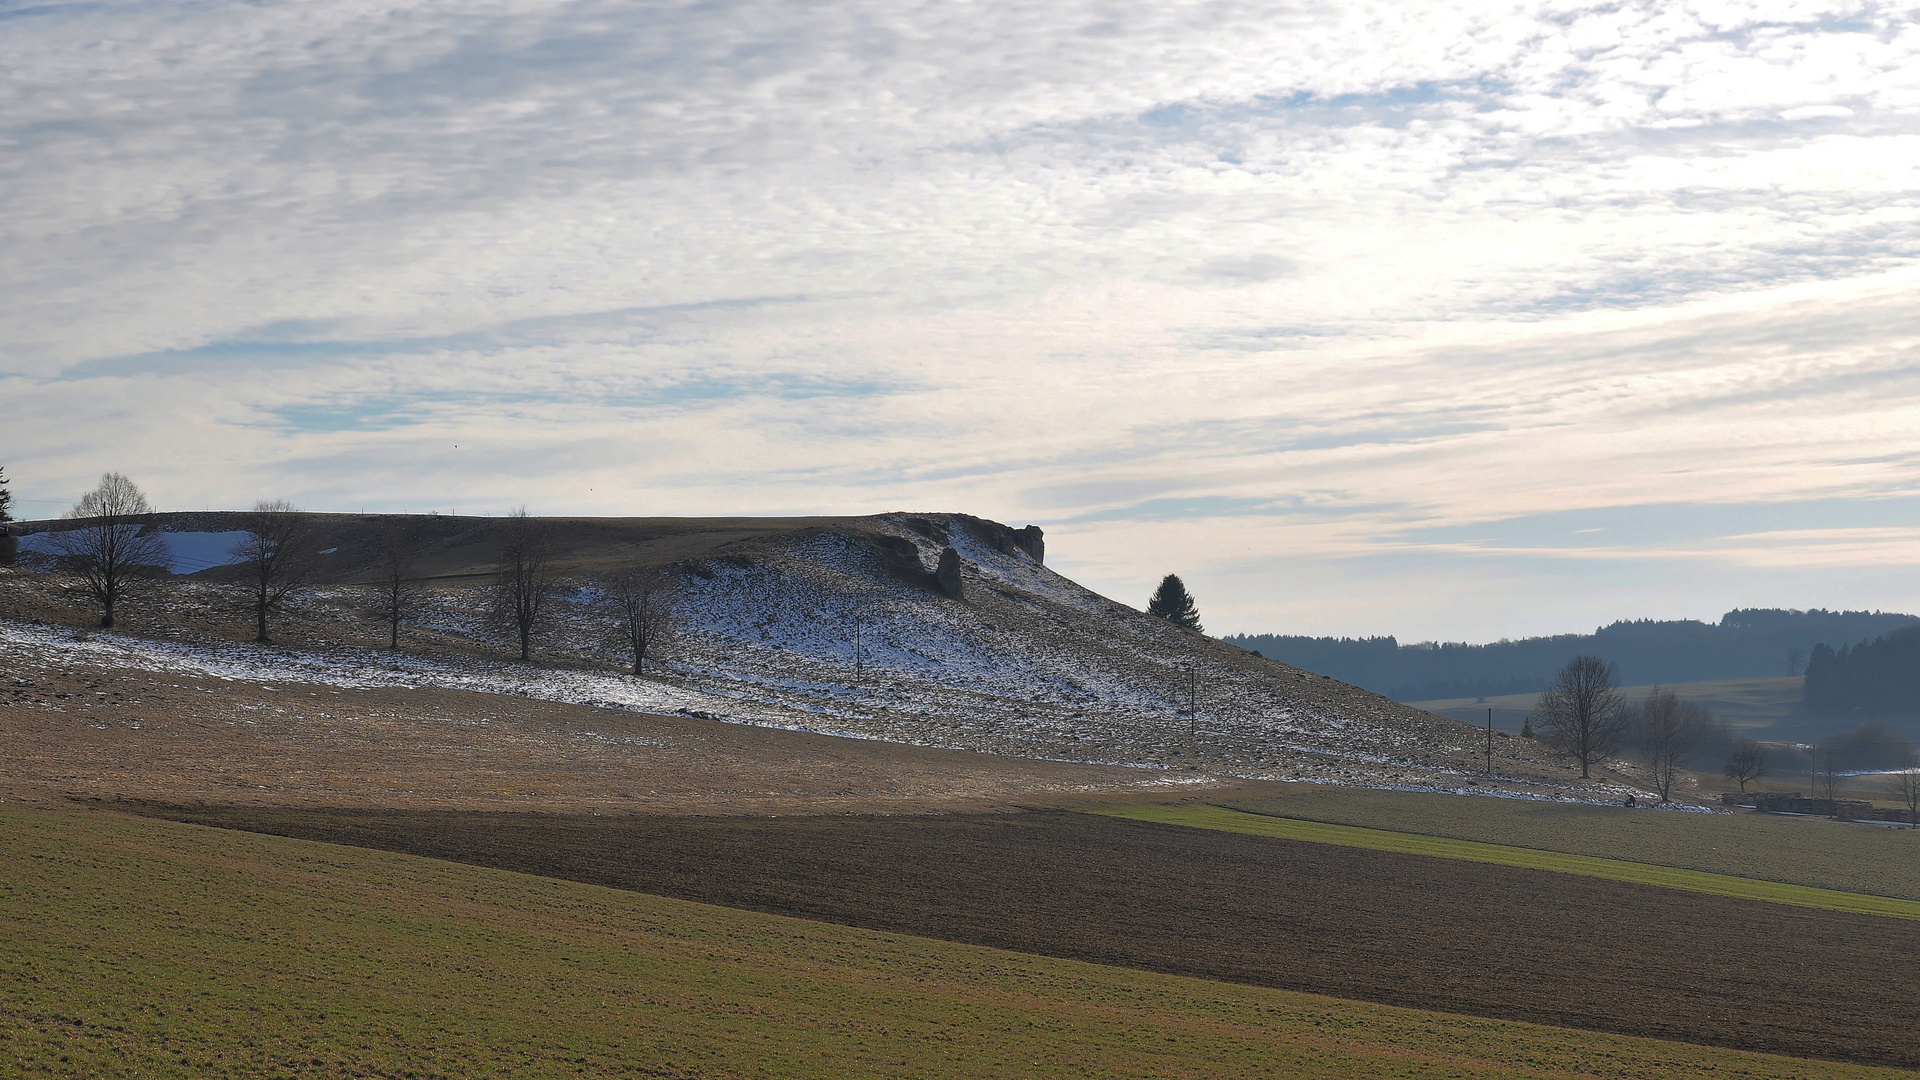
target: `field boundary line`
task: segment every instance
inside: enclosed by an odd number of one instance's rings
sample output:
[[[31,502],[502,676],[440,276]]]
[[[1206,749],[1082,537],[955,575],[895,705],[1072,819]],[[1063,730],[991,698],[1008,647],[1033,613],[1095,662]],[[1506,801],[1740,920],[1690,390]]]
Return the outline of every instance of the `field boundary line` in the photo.
[[[1920,921],[1920,901],[1880,896],[1601,857],[1306,820],[1214,805],[1142,805],[1095,808],[1088,812],[1116,818],[1260,836],[1549,871],[1728,897],[1834,911]]]

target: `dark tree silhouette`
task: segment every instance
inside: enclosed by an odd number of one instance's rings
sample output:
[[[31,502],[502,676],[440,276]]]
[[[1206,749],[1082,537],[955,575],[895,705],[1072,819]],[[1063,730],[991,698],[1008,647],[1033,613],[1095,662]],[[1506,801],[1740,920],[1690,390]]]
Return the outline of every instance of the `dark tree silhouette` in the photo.
[[[631,672],[636,676],[643,674],[644,664],[651,658],[657,665],[661,653],[671,638],[674,625],[673,609],[675,578],[665,571],[647,568],[635,568],[610,576],[601,585],[599,602],[613,643],[632,658]]]
[[[389,649],[398,649],[398,632],[402,623],[414,617],[418,606],[420,583],[415,574],[408,536],[396,529],[384,533],[379,576],[370,586],[376,610],[389,629]]]
[[[95,490],[87,493],[63,516],[79,524],[49,534],[48,544],[60,567],[78,575],[87,593],[102,607],[100,626],[110,629],[115,624],[117,609],[131,584],[140,574],[171,568],[171,554],[152,522],[153,506],[133,482],[120,473],[106,473]]]
[[[546,624],[555,590],[551,569],[551,538],[547,528],[530,517],[524,506],[510,513],[499,526],[500,545],[493,589],[492,615],[496,624],[516,637],[521,661],[530,660],[532,638]]]
[[[1556,675],[1539,698],[1531,717],[1551,748],[1579,763],[1583,780],[1590,778],[1590,767],[1619,751],[1629,724],[1629,711],[1618,689],[1614,666],[1596,657],[1582,654],[1569,661]]]
[[[1169,621],[1186,628],[1198,631],[1203,629],[1194,601],[1177,574],[1167,574],[1148,603],[1147,613]]]
[[[229,550],[243,571],[239,580],[255,622],[256,642],[269,642],[269,615],[283,610],[304,585],[313,568],[312,537],[307,518],[285,500],[259,501],[246,520],[247,534]]]
[[[10,481],[4,476],[4,467],[0,465],[0,566],[13,564],[17,555],[18,539],[7,526],[13,519],[10,509],[14,499],[13,493],[8,488]]]
[[[1724,767],[1724,774],[1738,783],[1743,794],[1748,784],[1766,775],[1766,751],[1757,741],[1744,739],[1735,743]]]
[[[1836,650],[1825,644],[1816,645],[1809,658],[1803,689],[1804,706],[1815,716],[1920,716],[1920,627],[1910,627]]]

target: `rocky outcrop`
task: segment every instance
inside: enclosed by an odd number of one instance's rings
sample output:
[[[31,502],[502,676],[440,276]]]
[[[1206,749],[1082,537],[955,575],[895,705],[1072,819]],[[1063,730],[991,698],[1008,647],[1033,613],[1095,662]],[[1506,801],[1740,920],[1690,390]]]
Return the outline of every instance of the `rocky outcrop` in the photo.
[[[968,519],[969,530],[1002,554],[1012,554],[1016,551],[1024,552],[1037,563],[1044,563],[1044,542],[1042,530],[1037,526],[1032,525],[1016,530],[996,522],[980,519]]]
[[[1044,564],[1044,544],[1043,531],[1036,525],[1030,525],[1014,532],[1013,543],[1022,548],[1033,558],[1036,563]]]
[[[935,575],[938,586],[945,595],[956,600],[964,600],[964,587],[961,574],[961,560],[957,550],[950,546],[942,549]]]

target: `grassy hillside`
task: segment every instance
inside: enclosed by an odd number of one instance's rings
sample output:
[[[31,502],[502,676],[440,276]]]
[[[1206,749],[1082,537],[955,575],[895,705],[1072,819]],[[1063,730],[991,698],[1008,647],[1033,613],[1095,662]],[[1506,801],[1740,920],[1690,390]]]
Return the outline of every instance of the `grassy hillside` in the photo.
[[[1061,961],[699,905],[402,856],[94,813],[25,810],[0,808],[0,1073],[53,1076],[1026,1076],[1328,1076],[1893,1077],[1904,1073],[1400,1009]]]
[[[1766,729],[1773,725],[1789,726],[1800,704],[1803,677],[1733,679],[1680,683],[1667,687],[1682,697],[1708,707],[1742,733],[1761,738],[1770,737]],[[1484,723],[1488,707],[1494,708],[1494,725],[1499,729],[1517,732],[1539,696],[1528,693],[1483,698],[1454,698],[1412,702],[1414,706],[1471,723]],[[1635,686],[1622,690],[1631,700],[1640,700],[1652,686]]]
[[[1301,819],[1668,866],[1842,891],[1920,900],[1920,831],[1855,825],[1816,819],[1754,814],[1685,814],[1607,806],[1438,795],[1426,793],[1302,786],[1293,792],[1208,800],[1257,812]]]
[[[326,579],[269,622],[276,651],[251,648],[255,627],[237,593],[204,576],[144,581],[116,614],[118,634],[84,641],[47,625],[98,620],[57,571],[18,573],[0,593],[0,638],[58,671],[84,662],[159,671],[198,670],[251,682],[458,688],[681,714],[1017,756],[1246,776],[1318,779],[1366,777],[1446,785],[1474,761],[1470,730],[1444,718],[1246,652],[1092,593],[1046,567],[1036,535],[958,514],[889,514],[860,519],[728,520],[549,520],[563,576],[643,562],[670,567],[675,633],[648,661],[650,680],[626,676],[632,662],[584,575],[564,578],[530,644],[533,664],[518,663],[519,642],[487,614],[491,598],[476,577],[497,554],[497,521],[316,517],[316,557],[332,561]],[[366,590],[346,583],[386,526],[423,530],[409,542],[422,572],[436,576],[400,630],[397,656]],[[1519,783],[1564,790],[1568,779],[1530,744],[1511,739],[1498,764]],[[204,540],[241,523],[234,516],[176,515],[166,522]],[[936,567],[949,549],[957,555],[957,575],[938,585]]]

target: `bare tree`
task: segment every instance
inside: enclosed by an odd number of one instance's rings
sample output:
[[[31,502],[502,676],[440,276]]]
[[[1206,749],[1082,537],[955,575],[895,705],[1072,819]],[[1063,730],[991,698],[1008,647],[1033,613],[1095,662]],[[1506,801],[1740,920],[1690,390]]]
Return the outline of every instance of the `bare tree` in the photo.
[[[548,528],[531,518],[523,506],[510,513],[499,526],[500,546],[493,587],[492,612],[495,623],[517,637],[521,661],[530,660],[532,638],[547,622],[556,589],[551,570],[551,538]]]
[[[660,654],[671,640],[674,628],[675,577],[666,571],[646,568],[634,568],[611,576],[600,583],[600,603],[610,635],[616,645],[632,657],[632,674],[641,675],[648,658],[658,663]]]
[[[228,551],[241,568],[240,583],[246,594],[245,606],[254,616],[257,642],[269,642],[269,615],[284,610],[306,582],[314,567],[313,538],[308,519],[285,500],[259,501],[246,519],[246,535]]]
[[[1725,775],[1739,784],[1741,793],[1745,794],[1747,784],[1766,775],[1766,751],[1757,741],[1744,739],[1735,743],[1724,767]]]
[[[420,587],[420,580],[416,577],[408,537],[397,528],[384,533],[379,577],[370,585],[376,610],[389,629],[389,649],[398,649],[398,632],[401,624],[417,615]]]
[[[1913,750],[1909,750],[1903,757],[1900,768],[1896,775],[1896,791],[1903,804],[1908,809],[1910,826],[1920,826],[1920,754],[1916,754]]]
[[[153,506],[133,482],[120,473],[106,473],[95,490],[87,493],[63,516],[80,524],[49,535],[49,547],[62,567],[78,575],[91,598],[102,607],[100,626],[110,628],[115,624],[116,610],[127,591],[129,583],[144,573],[171,568],[171,553],[152,522]]]
[[[1830,801],[1837,800],[1839,793],[1840,781],[1836,751],[1829,747],[1817,747],[1814,756],[1813,770],[1815,786],[1820,797]]]
[[[1587,654],[1574,657],[1560,670],[1540,696],[1530,719],[1538,719],[1536,726],[1552,749],[1579,762],[1582,779],[1590,778],[1590,767],[1619,751],[1629,724],[1629,712],[1619,691],[1614,665]]]
[[[1684,767],[1688,755],[1697,747],[1712,721],[1709,713],[1694,703],[1682,701],[1674,692],[1656,686],[1646,697],[1635,719],[1635,732],[1641,753],[1661,802],[1668,802],[1677,773]]]

